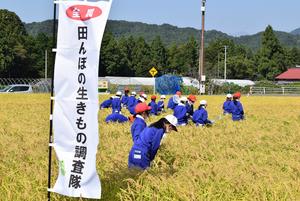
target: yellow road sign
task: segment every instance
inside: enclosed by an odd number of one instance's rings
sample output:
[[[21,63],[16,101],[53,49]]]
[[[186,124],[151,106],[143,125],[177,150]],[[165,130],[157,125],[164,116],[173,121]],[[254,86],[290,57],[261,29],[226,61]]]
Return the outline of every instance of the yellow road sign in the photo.
[[[155,67],[152,67],[149,71],[149,72],[152,76],[153,78],[158,72]]]

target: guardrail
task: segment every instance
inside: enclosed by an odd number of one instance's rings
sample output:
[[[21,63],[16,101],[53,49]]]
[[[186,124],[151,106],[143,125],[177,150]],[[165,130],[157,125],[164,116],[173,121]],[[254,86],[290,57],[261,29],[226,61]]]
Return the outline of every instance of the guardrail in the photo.
[[[2,88],[8,85],[19,84],[28,84],[32,86],[33,92],[38,93],[49,93],[51,90],[51,79],[41,79],[23,78],[0,78],[0,88]]]
[[[280,87],[276,88],[266,87],[252,87],[252,91],[251,89],[250,94],[255,95],[300,95],[300,87]]]

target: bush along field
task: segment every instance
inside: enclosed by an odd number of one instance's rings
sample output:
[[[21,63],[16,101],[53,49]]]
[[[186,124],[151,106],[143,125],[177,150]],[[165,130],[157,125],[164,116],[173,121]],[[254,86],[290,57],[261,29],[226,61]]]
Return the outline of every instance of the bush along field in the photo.
[[[246,120],[242,122],[232,122],[229,116],[219,119],[211,128],[202,128],[191,125],[178,128],[178,133],[173,132],[168,134],[149,170],[142,172],[128,171],[127,166],[128,153],[132,145],[129,123],[123,124],[105,124],[104,119],[112,110],[100,110],[99,115],[99,124],[100,142],[97,157],[97,169],[101,179],[102,187],[102,200],[112,201],[117,200],[208,200],[300,200],[300,97],[250,97],[242,96],[241,100],[246,114]],[[48,151],[49,120],[49,106],[50,98],[48,94],[0,94],[0,197],[0,201],[46,200],[47,195]],[[197,107],[200,99],[206,99],[208,104],[209,119],[216,119],[222,112],[221,107],[225,98],[221,96],[198,96]],[[57,173],[57,163],[53,152],[52,185],[55,181]],[[84,200],[52,194],[52,200]],[[148,123],[158,120],[161,116],[148,118]],[[109,97],[100,95],[100,102]],[[130,113],[124,110],[125,116]]]

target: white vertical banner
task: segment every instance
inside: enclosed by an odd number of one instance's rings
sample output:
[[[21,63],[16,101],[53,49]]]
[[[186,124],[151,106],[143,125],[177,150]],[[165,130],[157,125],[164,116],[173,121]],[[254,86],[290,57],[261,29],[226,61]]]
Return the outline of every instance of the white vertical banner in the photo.
[[[101,199],[101,184],[96,169],[96,156],[99,136],[98,135],[98,70],[100,47],[112,0],[106,0],[97,2],[77,1],[56,1],[59,5],[58,32],[54,79],[54,86],[55,100],[53,118],[54,140],[53,146],[57,156],[59,167],[58,177],[54,186],[50,191],[68,196]]]

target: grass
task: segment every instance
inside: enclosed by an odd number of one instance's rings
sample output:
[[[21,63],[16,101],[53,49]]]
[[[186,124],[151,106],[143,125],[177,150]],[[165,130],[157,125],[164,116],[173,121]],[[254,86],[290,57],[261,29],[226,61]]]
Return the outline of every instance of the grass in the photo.
[[[101,110],[99,115],[100,129],[100,138],[99,151],[97,157],[97,170],[100,175],[102,184],[102,200],[216,200],[300,200],[300,97],[241,97],[246,113],[246,121],[240,122],[232,122],[229,117],[225,117],[210,128],[199,128],[192,125],[185,127],[179,127],[179,133],[170,133],[164,141],[150,169],[141,173],[132,172],[127,169],[127,157],[132,144],[129,124],[104,124],[104,118],[111,110]],[[31,200],[46,200],[47,192],[48,150],[49,116],[49,94],[12,94],[0,94],[0,200],[6,201]],[[211,119],[221,114],[221,107],[224,97],[218,96],[206,96],[205,98],[208,102],[208,111]],[[57,173],[57,164],[53,153],[53,169],[52,184],[54,184]],[[52,200],[78,200],[78,199],[52,194]],[[155,121],[161,117],[151,117],[147,123]],[[109,96],[101,96],[100,102]]]

